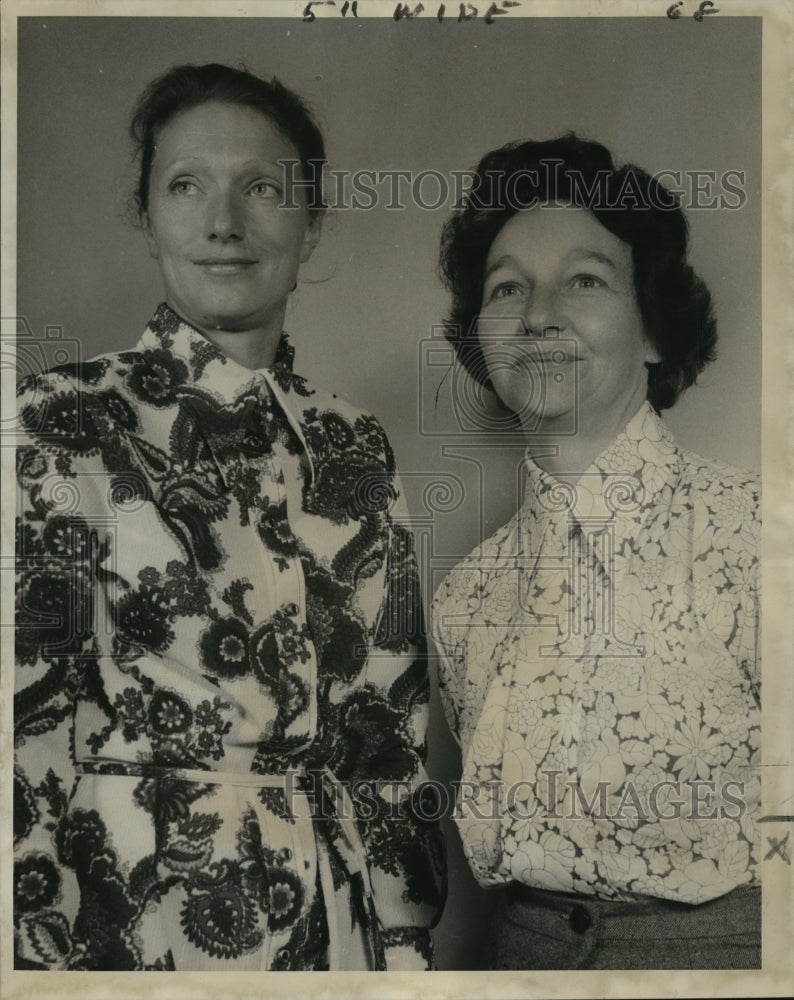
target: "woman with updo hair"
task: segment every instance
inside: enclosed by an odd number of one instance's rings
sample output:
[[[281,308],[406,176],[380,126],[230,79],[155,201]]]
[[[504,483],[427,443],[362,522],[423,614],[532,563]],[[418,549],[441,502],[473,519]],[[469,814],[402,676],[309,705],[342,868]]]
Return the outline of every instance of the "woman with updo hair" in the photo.
[[[636,165],[617,166],[604,145],[569,134],[553,140],[513,142],[482,158],[468,196],[444,228],[440,269],[453,298],[445,333],[470,377],[495,393],[511,431],[525,443],[523,499],[516,515],[450,572],[434,598],[432,628],[439,654],[442,701],[462,753],[463,771],[456,821],[471,869],[482,887],[501,888],[486,961],[495,969],[760,968],[760,816],[759,484],[756,476],[681,449],[660,417],[714,357],[717,333],[709,292],[687,262],[688,226],[677,197]]]
[[[16,635],[14,932],[17,969],[194,971],[426,969],[433,965],[430,932],[444,901],[444,854],[438,826],[415,808],[422,801],[428,692],[416,567],[392,451],[377,419],[299,376],[283,324],[288,299],[321,234],[323,140],[314,118],[297,95],[278,83],[224,65],[177,66],[153,82],[138,101],[131,128],[141,165],[136,197],[143,234],[162,276],[166,296],[134,348],[27,377],[20,385],[18,562]]]

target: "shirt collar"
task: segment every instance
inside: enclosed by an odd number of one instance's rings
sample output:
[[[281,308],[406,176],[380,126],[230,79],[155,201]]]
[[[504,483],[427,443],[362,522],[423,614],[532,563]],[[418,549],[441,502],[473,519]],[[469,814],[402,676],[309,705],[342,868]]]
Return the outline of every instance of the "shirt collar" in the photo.
[[[660,493],[676,479],[680,454],[672,434],[646,400],[618,436],[594,461],[575,485],[568,484],[543,471],[528,452],[524,455],[527,471],[527,488],[525,502],[537,517],[593,517],[608,518],[635,517],[658,499]]]
[[[247,369],[227,356],[165,303],[161,303],[143,333],[138,346],[152,365],[164,364],[168,368],[176,361],[186,373],[185,385],[209,394],[223,405],[235,404],[243,394],[267,392],[278,402],[303,445],[314,473],[314,457],[304,435],[302,420],[304,406],[299,401],[314,395],[314,390],[307,387],[306,380],[293,371],[295,351],[286,334],[282,332],[272,366],[260,369]]]
[[[190,324],[184,320],[165,303],[161,303],[141,338],[140,345],[144,351],[163,350],[187,363],[192,385],[206,387],[226,402],[232,402],[242,390],[254,382],[261,382],[269,373],[272,377],[287,376],[286,381],[293,379],[294,350],[286,334],[282,332],[272,367],[258,369],[248,369],[233,361]]]

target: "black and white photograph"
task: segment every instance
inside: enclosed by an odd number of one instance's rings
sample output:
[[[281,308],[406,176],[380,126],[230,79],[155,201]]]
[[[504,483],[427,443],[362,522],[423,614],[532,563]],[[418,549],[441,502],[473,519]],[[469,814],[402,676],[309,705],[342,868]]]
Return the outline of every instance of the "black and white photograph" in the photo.
[[[11,2],[2,13],[2,797],[1,998],[373,996],[465,998],[791,996],[794,751],[791,332],[794,5],[770,0],[411,2]]]

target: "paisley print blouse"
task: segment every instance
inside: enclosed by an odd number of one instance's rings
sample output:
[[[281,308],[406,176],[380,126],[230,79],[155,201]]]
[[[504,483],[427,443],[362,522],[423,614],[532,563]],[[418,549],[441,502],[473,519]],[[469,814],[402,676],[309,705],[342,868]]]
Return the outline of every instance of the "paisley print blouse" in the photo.
[[[439,588],[433,607],[433,631],[440,652],[442,695],[449,722],[462,747],[463,767],[456,818],[471,869],[485,887],[515,880],[534,887],[626,899],[649,895],[696,904],[759,880],[760,668],[758,634],[759,488],[755,477],[682,450],[647,403],[574,486],[550,477],[528,458],[525,500],[515,517],[460,563]]]
[[[163,305],[135,349],[27,378],[21,385],[18,536],[14,899],[17,968],[199,970],[428,968],[433,964],[429,931],[443,904],[443,846],[438,829],[413,808],[422,789],[428,685],[415,561],[389,445],[376,419],[311,386],[292,371],[292,350],[283,337],[273,368],[250,372],[229,359]]]

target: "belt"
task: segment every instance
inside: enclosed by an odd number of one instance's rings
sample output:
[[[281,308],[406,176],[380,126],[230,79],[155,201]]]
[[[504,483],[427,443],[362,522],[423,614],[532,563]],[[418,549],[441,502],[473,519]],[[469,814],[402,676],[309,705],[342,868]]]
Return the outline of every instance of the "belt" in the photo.
[[[516,902],[535,903],[541,902],[573,905],[584,902],[623,906],[641,906],[643,902],[652,897],[644,897],[626,894],[622,896],[610,897],[601,897],[594,894],[590,895],[533,887],[517,881],[512,881],[507,886],[507,898],[510,903]]]
[[[521,904],[535,908],[540,906],[567,915],[574,930],[583,931],[590,927],[592,920],[591,912],[598,911],[601,918],[620,917],[640,918],[652,913],[677,912],[683,914],[703,913],[715,909],[722,910],[746,898],[750,899],[761,890],[759,885],[740,885],[723,895],[699,904],[693,904],[663,897],[627,895],[623,898],[605,897],[534,888],[515,881],[508,885],[506,894],[508,905]]]
[[[233,772],[175,767],[129,762],[107,761],[97,764],[86,761],[79,761],[74,764],[74,771],[81,776],[126,777],[179,780],[207,784],[216,784],[266,788],[283,788],[288,778],[302,776],[305,772],[299,769],[292,770],[279,774],[260,774],[253,772]]]

